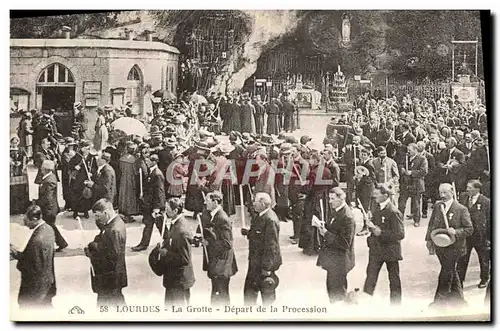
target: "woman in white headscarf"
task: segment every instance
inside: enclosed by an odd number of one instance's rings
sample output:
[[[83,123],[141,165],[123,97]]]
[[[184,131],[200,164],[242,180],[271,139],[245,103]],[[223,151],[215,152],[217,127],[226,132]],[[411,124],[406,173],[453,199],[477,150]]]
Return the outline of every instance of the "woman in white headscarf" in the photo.
[[[104,150],[107,146],[108,136],[108,130],[106,126],[106,121],[104,116],[104,112],[100,107],[97,111],[98,116],[95,127],[94,145],[94,149],[99,152],[100,151]]]

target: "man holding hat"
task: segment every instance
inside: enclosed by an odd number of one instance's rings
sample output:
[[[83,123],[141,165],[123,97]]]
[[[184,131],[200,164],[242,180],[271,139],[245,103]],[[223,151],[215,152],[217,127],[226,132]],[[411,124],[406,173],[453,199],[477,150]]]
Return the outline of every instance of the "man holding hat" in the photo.
[[[242,228],[241,232],[249,241],[249,265],[244,287],[244,303],[246,306],[255,305],[257,301],[258,293],[261,292],[262,304],[266,306],[272,304],[276,299],[276,288],[280,280],[275,273],[278,270],[282,263],[279,241],[279,219],[272,209],[271,202],[271,198],[268,193],[260,192],[255,194],[253,205],[256,215],[252,220],[250,229]]]
[[[439,193],[442,199],[435,204],[431,215],[425,239],[427,247],[430,253],[435,252],[441,265],[441,269],[438,280],[438,284],[434,300],[431,306],[439,307],[446,306],[462,306],[466,303],[463,294],[463,287],[457,271],[457,264],[461,257],[467,253],[466,238],[472,234],[474,229],[471,220],[469,212],[466,207],[458,203],[454,198],[453,187],[448,183],[444,183],[439,186]],[[443,235],[446,236],[443,240]]]

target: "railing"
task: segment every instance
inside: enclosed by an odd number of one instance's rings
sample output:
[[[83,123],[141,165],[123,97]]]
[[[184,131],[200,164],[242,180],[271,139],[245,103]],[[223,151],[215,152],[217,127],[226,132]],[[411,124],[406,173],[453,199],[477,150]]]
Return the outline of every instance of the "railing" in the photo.
[[[408,94],[412,96],[420,99],[425,98],[431,98],[436,99],[448,97],[451,97],[451,87],[450,83],[419,84],[408,83],[404,84],[389,84],[388,87],[389,94],[394,92],[397,98],[399,99]],[[385,96],[385,91],[382,92],[383,96]]]

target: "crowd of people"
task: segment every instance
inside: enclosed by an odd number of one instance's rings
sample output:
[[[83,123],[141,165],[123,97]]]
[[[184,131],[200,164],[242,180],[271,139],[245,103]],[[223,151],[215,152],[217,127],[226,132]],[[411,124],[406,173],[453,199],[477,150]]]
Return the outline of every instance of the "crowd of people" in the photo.
[[[274,302],[279,279],[276,273],[282,263],[279,240],[280,222],[293,222],[293,236],[289,239],[308,256],[318,255],[317,264],[327,271],[327,292],[332,303],[346,298],[348,274],[355,264],[354,237],[368,235],[369,257],[364,293],[373,294],[381,266],[385,263],[388,268],[392,303],[400,304],[402,296],[399,263],[403,258],[401,242],[405,237],[403,218],[410,198],[410,215],[416,228],[431,212],[425,242],[430,253],[436,254],[441,265],[434,306],[462,306],[465,302],[462,289],[472,248],[478,252],[481,270],[480,289],[489,285],[490,210],[489,205],[490,172],[486,108],[482,105],[464,106],[448,97],[437,100],[406,97],[374,98],[368,93],[358,97],[352,112],[333,117],[322,145],[307,136],[295,137],[297,106],[286,94],[267,103],[246,93],[241,95],[209,95],[206,104],[194,102],[191,94],[180,95],[179,102],[167,101],[154,107],[152,116],[143,120],[149,129],[149,137],[131,137],[110,128],[108,147],[101,143],[106,125],[115,119],[112,109],[102,111],[93,145],[82,133],[82,120],[77,120],[75,136],[65,138],[65,150],[59,157],[51,135],[42,139],[34,157],[40,170],[36,183],[40,184],[39,207],[30,207],[25,216],[27,226],[45,231],[44,220],[56,233],[38,240],[53,240],[61,251],[68,245],[55,226],[57,196],[51,188],[58,179],[54,170],[60,168],[66,209],[72,210],[76,219],[81,212],[85,218],[93,210],[100,233],[85,251],[92,263],[92,288],[98,295],[98,302],[124,302],[122,290],[127,284],[124,222],[133,222],[141,214],[144,227],[141,241],[132,250],[147,251],[155,225],[164,240],[149,253],[149,263],[155,274],[163,277],[166,304],[189,302],[190,289],[195,282],[191,254],[192,246],[202,245],[204,249],[204,267],[212,281],[212,303],[229,304],[229,280],[238,270],[233,244],[231,216],[237,213],[237,205],[246,209],[251,218],[249,226],[242,213],[242,234],[249,239],[249,265],[244,289],[245,305],[255,304],[260,291],[264,305]],[[55,293],[49,285],[36,289],[38,304],[46,304]],[[190,211],[199,224],[197,234],[190,234],[184,210]],[[40,263],[36,257],[11,251],[21,264]],[[439,232],[451,238],[452,244],[445,247],[436,244],[434,238]],[[360,209],[364,227],[356,233],[355,222]],[[85,113],[80,104],[75,104],[76,114]],[[48,258],[53,260],[53,250],[46,250]],[[340,188],[345,179],[347,189]]]

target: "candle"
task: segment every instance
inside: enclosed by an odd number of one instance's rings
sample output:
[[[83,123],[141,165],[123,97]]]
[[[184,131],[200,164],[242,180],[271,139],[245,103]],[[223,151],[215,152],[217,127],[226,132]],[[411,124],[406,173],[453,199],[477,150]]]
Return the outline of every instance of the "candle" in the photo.
[[[387,183],[387,165],[384,161],[384,183]]]
[[[410,170],[409,169],[408,162],[408,155],[406,155],[406,171]]]

